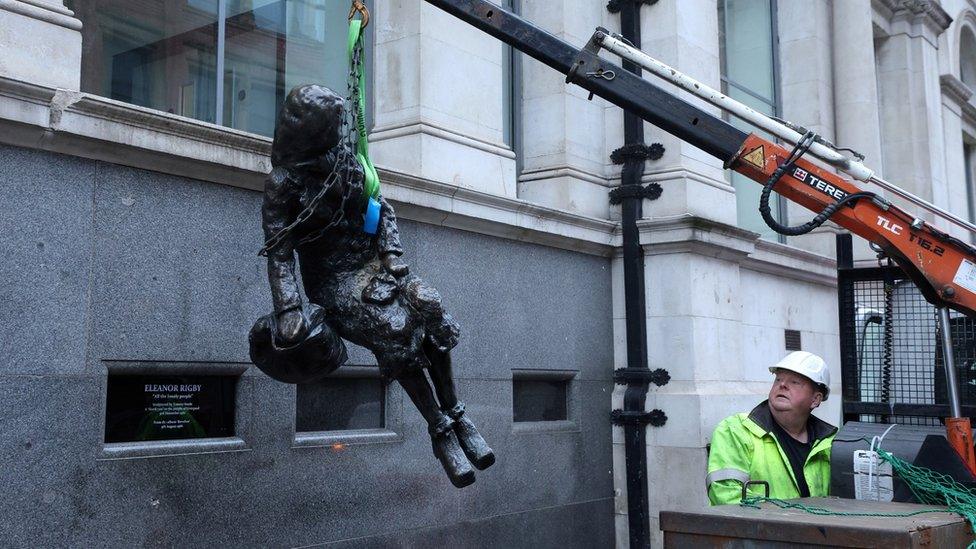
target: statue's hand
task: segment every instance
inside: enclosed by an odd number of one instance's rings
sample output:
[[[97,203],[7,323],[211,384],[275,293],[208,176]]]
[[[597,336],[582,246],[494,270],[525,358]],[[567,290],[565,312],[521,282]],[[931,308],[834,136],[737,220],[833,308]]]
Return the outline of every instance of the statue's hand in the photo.
[[[308,329],[308,323],[301,309],[299,308],[286,311],[279,314],[277,320],[277,336],[280,342],[285,345],[292,345],[298,343],[306,336]]]
[[[401,277],[409,273],[409,269],[408,265],[400,260],[399,256],[393,253],[387,253],[382,256],[382,265],[387,272],[396,277]]]

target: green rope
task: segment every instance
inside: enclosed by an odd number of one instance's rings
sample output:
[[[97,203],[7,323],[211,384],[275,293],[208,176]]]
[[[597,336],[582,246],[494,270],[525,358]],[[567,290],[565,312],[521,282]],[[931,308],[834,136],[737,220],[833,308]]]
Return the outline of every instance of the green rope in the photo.
[[[927,509],[904,513],[867,513],[835,511],[827,508],[807,505],[797,502],[790,502],[775,498],[757,497],[748,497],[739,502],[741,506],[759,509],[761,503],[769,503],[783,509],[794,509],[821,516],[845,516],[894,518],[914,516],[929,513],[950,511],[962,515],[976,532],[976,492],[960,484],[947,475],[911,464],[896,457],[892,454],[878,448],[878,455],[884,461],[890,463],[895,474],[899,476],[911,490],[917,501],[923,504],[944,506],[948,509]],[[976,538],[967,548],[976,549]]]
[[[746,507],[761,509],[759,504],[764,503],[770,503],[782,509],[793,509],[803,511],[810,514],[825,516],[879,517],[892,518],[906,517],[935,512],[944,513],[947,509],[928,509],[905,513],[879,513],[857,512],[847,512],[835,511],[824,507],[812,506],[797,502],[791,502],[774,498],[769,498],[758,496],[752,496],[742,500],[739,505]]]

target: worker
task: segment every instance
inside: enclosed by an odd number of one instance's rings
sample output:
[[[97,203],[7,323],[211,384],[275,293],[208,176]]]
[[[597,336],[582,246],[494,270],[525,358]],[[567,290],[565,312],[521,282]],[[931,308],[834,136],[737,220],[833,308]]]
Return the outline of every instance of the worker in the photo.
[[[738,503],[742,500],[743,486],[750,481],[765,481],[769,488],[769,497],[781,499],[824,496],[828,494],[830,467],[830,449],[837,428],[811,414],[829,395],[829,371],[822,357],[803,351],[790,353],[769,369],[775,376],[768,398],[748,413],[735,414],[723,420],[715,429],[711,440],[706,481],[708,495],[711,505]],[[764,496],[766,491],[762,484],[749,484],[747,496]]]

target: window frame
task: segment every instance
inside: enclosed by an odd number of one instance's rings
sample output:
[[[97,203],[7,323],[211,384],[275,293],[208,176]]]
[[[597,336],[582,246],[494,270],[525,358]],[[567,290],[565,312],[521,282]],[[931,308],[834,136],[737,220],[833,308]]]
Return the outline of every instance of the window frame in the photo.
[[[976,30],[969,24],[964,23],[959,30],[958,59],[959,81],[976,92]]]
[[[214,109],[212,120],[208,118],[185,115],[167,111],[165,103],[161,108],[144,106],[130,100],[112,98],[112,88],[105,88],[102,82],[87,82],[83,64],[81,80],[83,93],[162,113],[217,126],[228,130],[242,132],[263,138],[270,138],[274,136],[257,132],[250,128],[242,130],[231,125],[232,120],[226,120],[224,109],[225,104],[227,57],[227,39],[228,0],[213,0],[216,8],[214,25],[216,32],[214,40],[214,75],[213,94],[209,99]],[[370,93],[374,88],[374,78],[376,35],[371,25],[364,29],[365,49],[365,61],[367,97],[366,108],[367,131],[371,131],[375,124],[375,95]],[[277,0],[283,12],[282,17],[285,27],[284,36],[287,41],[287,18],[285,10],[286,0]],[[283,87],[280,94],[276,94],[276,101],[283,101],[290,91],[287,87]],[[334,91],[345,97],[347,90],[344,86]],[[283,81],[285,67],[281,67],[277,77]],[[164,74],[164,80],[168,82],[172,75]],[[345,17],[345,12],[336,10],[340,17]],[[371,6],[370,13],[375,16],[374,10]],[[73,0],[80,3],[86,0]],[[343,36],[342,44],[347,42]],[[102,73],[107,69],[101,67]],[[332,6],[326,4],[326,9]]]
[[[383,381],[384,408],[384,427],[377,428],[316,431],[297,431],[297,385],[293,389],[295,397],[292,401],[294,405],[291,415],[293,438],[292,448],[331,448],[335,451],[339,451],[347,445],[396,442],[403,440],[402,416],[403,400],[403,391],[395,389],[395,384]],[[324,378],[325,380],[341,378],[348,379],[383,379],[379,366],[353,365],[344,365]]]
[[[719,27],[720,69],[721,93],[728,95],[730,86],[770,106],[774,117],[782,117],[782,98],[780,60],[780,41],[778,29],[778,0],[769,0],[772,68],[773,92],[775,97],[767,98],[743,85],[728,77],[727,56],[725,47],[727,0],[718,0],[717,5],[719,14],[718,21]],[[773,196],[775,200],[774,209],[777,220],[783,224],[788,224],[788,205],[786,199],[774,192]],[[775,240],[764,238],[765,239],[783,244],[787,244],[787,236],[775,232]],[[730,115],[724,110],[721,118],[726,121],[730,121]],[[726,172],[730,186],[732,185],[731,174]],[[738,214],[735,224],[739,225]],[[782,140],[776,139],[777,144]]]
[[[105,368],[102,380],[100,399],[100,424],[97,430],[98,443],[101,450],[95,460],[102,461],[142,458],[150,458],[180,455],[249,451],[250,447],[246,441],[252,439],[252,417],[254,398],[253,380],[247,373],[251,365],[246,363],[105,360],[101,363]],[[194,375],[225,376],[237,378],[235,395],[234,434],[226,437],[172,439],[168,440],[119,442],[105,442],[105,433],[109,376],[117,375]]]
[[[579,393],[580,389],[579,370],[547,369],[534,369],[520,368],[512,370],[512,381],[510,385],[512,392],[511,417],[513,433],[518,434],[526,434],[560,432],[580,432],[579,407]],[[514,386],[516,381],[561,381],[566,383],[566,419],[551,421],[514,421],[515,404],[514,399]]]

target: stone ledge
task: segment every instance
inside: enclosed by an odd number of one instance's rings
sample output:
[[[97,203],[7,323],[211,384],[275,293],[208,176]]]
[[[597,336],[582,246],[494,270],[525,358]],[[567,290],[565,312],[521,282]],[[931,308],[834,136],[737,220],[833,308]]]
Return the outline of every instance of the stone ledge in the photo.
[[[835,287],[837,283],[836,260],[828,257],[784,244],[758,239],[756,243],[756,253],[751,255],[742,263],[742,267],[751,270],[797,280]]]
[[[529,170],[524,170],[519,176],[519,183],[530,182],[541,180],[551,179],[559,177],[565,177],[577,179],[597,185],[610,188],[614,187],[610,180],[602,176],[573,167],[569,166],[549,168],[549,167]],[[619,173],[617,178],[619,181]]]
[[[7,11],[63,27],[72,30],[79,31],[83,28],[81,21],[73,17],[74,12],[62,6],[58,6],[35,0],[0,0],[0,11]]]
[[[758,235],[749,231],[703,218],[690,215],[685,215],[659,218],[651,220],[645,219],[638,222],[638,229],[640,233],[640,241],[647,255],[653,255],[677,253],[695,253],[706,256],[733,261],[741,261],[754,252]]]
[[[0,76],[0,143],[73,155],[258,191],[262,189],[270,164],[271,139],[257,135],[85,93],[47,87]],[[584,216],[515,199],[458,187],[380,168],[385,195],[396,203],[400,217],[506,238],[609,257],[620,242],[616,222]]]
[[[649,171],[643,175],[641,180],[643,184],[650,183],[664,183],[679,180],[687,180],[709,186],[734,195],[735,193],[734,187],[729,183],[723,180],[717,180],[696,171],[683,167],[665,167],[665,168]]]
[[[400,442],[404,440],[403,435],[395,431],[384,428],[377,429],[364,429],[340,431],[300,432],[296,433],[293,438],[292,449],[311,448],[330,448],[339,451],[346,446],[353,445],[378,444]]]
[[[736,227],[689,215],[638,221],[641,243],[647,255],[679,253],[693,253],[739,263],[742,268],[805,282],[809,282],[836,287],[836,263],[834,259],[788,245],[760,239],[758,234]]]
[[[513,422],[512,427],[512,434],[517,435],[538,435],[562,433],[580,433],[581,429],[579,423],[574,420],[560,420],[558,421],[543,421],[521,422]]]
[[[96,461],[106,461],[186,456],[220,453],[237,452],[247,452],[251,450],[242,438],[236,436],[223,438],[187,439],[147,442],[119,443],[105,443]]]
[[[409,122],[374,128],[369,133],[370,143],[378,143],[388,139],[417,134],[425,134],[510,159],[515,159],[514,151],[501,143],[496,143],[464,135],[455,131],[428,121],[423,122]]]
[[[581,252],[593,255],[608,256],[621,244],[616,222],[588,217],[523,201],[434,181],[388,170],[380,169],[381,178],[384,183],[384,195],[395,203],[398,217],[520,241],[539,244]]]

